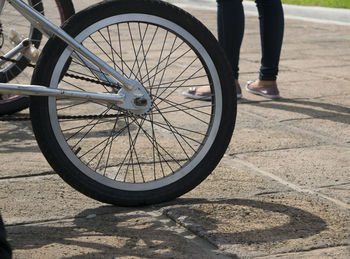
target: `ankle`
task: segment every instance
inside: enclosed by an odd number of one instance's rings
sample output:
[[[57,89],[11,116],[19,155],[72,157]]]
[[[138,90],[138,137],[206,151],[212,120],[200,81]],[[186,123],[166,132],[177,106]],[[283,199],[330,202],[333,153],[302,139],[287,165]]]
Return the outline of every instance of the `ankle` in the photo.
[[[255,83],[257,84],[255,85],[262,86],[277,86],[276,80],[264,80],[258,79]]]

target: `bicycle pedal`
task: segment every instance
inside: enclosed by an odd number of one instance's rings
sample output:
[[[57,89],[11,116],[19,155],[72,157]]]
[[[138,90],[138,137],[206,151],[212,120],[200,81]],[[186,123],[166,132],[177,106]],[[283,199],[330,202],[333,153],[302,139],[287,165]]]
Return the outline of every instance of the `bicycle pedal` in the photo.
[[[19,53],[20,51],[30,62],[35,63],[36,63],[39,57],[39,53],[40,54],[38,49],[34,47],[30,40],[31,39],[25,39],[18,34],[15,30],[11,29],[8,37],[10,41],[12,44],[17,46],[22,44],[24,47],[19,49]]]
[[[24,39],[23,37],[23,40],[15,30],[11,29],[9,34],[8,38],[13,45],[17,45],[21,43]]]
[[[36,49],[30,42],[30,46],[23,52],[23,55],[33,63],[36,63],[39,57],[39,53],[40,54],[38,49]]]

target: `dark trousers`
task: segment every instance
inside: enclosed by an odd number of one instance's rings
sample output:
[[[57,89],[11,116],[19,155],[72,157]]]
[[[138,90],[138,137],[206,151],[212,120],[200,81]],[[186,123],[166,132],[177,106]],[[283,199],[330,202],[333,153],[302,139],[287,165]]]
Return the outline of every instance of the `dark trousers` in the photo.
[[[276,80],[283,38],[284,28],[284,19],[283,8],[280,0],[255,0],[259,13],[260,29],[261,47],[262,55],[259,79],[264,80]],[[219,42],[224,49],[231,64],[235,79],[238,79],[240,49],[244,32],[244,8],[243,10],[242,0],[217,0],[218,10],[218,34]]]
[[[12,251],[10,246],[6,239],[6,233],[1,215],[0,213],[0,258],[3,259],[8,259],[12,258]]]

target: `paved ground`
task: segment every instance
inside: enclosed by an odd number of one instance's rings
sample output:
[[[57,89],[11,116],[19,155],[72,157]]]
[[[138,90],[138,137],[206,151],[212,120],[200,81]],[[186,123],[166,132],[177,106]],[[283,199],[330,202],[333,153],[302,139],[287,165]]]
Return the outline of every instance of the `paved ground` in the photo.
[[[211,176],[193,191],[170,203],[141,208],[123,208],[110,206],[92,200],[76,192],[53,173],[41,154],[34,139],[28,122],[0,122],[0,150],[2,161],[0,168],[0,184],[1,210],[6,223],[10,241],[14,249],[15,258],[224,258],[248,257],[263,258],[350,258],[350,38],[350,27],[312,23],[287,19],[279,80],[279,85],[283,100],[272,101],[243,92],[244,98],[238,105],[237,125],[229,148],[223,160]],[[257,77],[260,55],[257,17],[247,16],[246,31],[241,58],[241,84]],[[201,20],[216,34],[215,11],[187,9],[195,16]]]
[[[346,25],[350,26],[350,9],[330,8],[314,6],[313,7],[309,6],[308,7],[295,5],[290,5],[284,4],[284,11],[285,17],[294,19],[324,23]],[[185,8],[197,8],[215,10],[216,8],[216,0],[168,0],[170,2]],[[254,1],[249,1],[245,0],[243,2],[245,13],[252,15],[257,15],[257,10],[256,5]]]

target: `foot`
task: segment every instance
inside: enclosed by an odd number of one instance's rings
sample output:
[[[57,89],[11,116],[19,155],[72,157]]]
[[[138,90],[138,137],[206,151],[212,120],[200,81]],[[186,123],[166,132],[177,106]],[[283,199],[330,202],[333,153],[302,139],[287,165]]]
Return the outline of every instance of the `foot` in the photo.
[[[211,91],[209,86],[204,86],[202,87],[191,87],[187,89],[188,90],[182,92],[182,95],[189,98],[199,100],[211,100],[212,94],[211,96]]]
[[[248,81],[246,86],[246,90],[251,93],[258,95],[259,95],[272,99],[279,99],[280,97],[279,92],[276,81],[258,80],[254,81]]]
[[[197,87],[199,88],[193,87],[192,87],[182,93],[182,95],[183,95],[189,98],[200,100],[210,100],[212,96],[211,94],[210,87],[208,86],[204,86],[202,87]],[[241,99],[242,97],[242,95],[241,88],[237,79],[235,79],[236,91],[237,95],[237,99]]]

